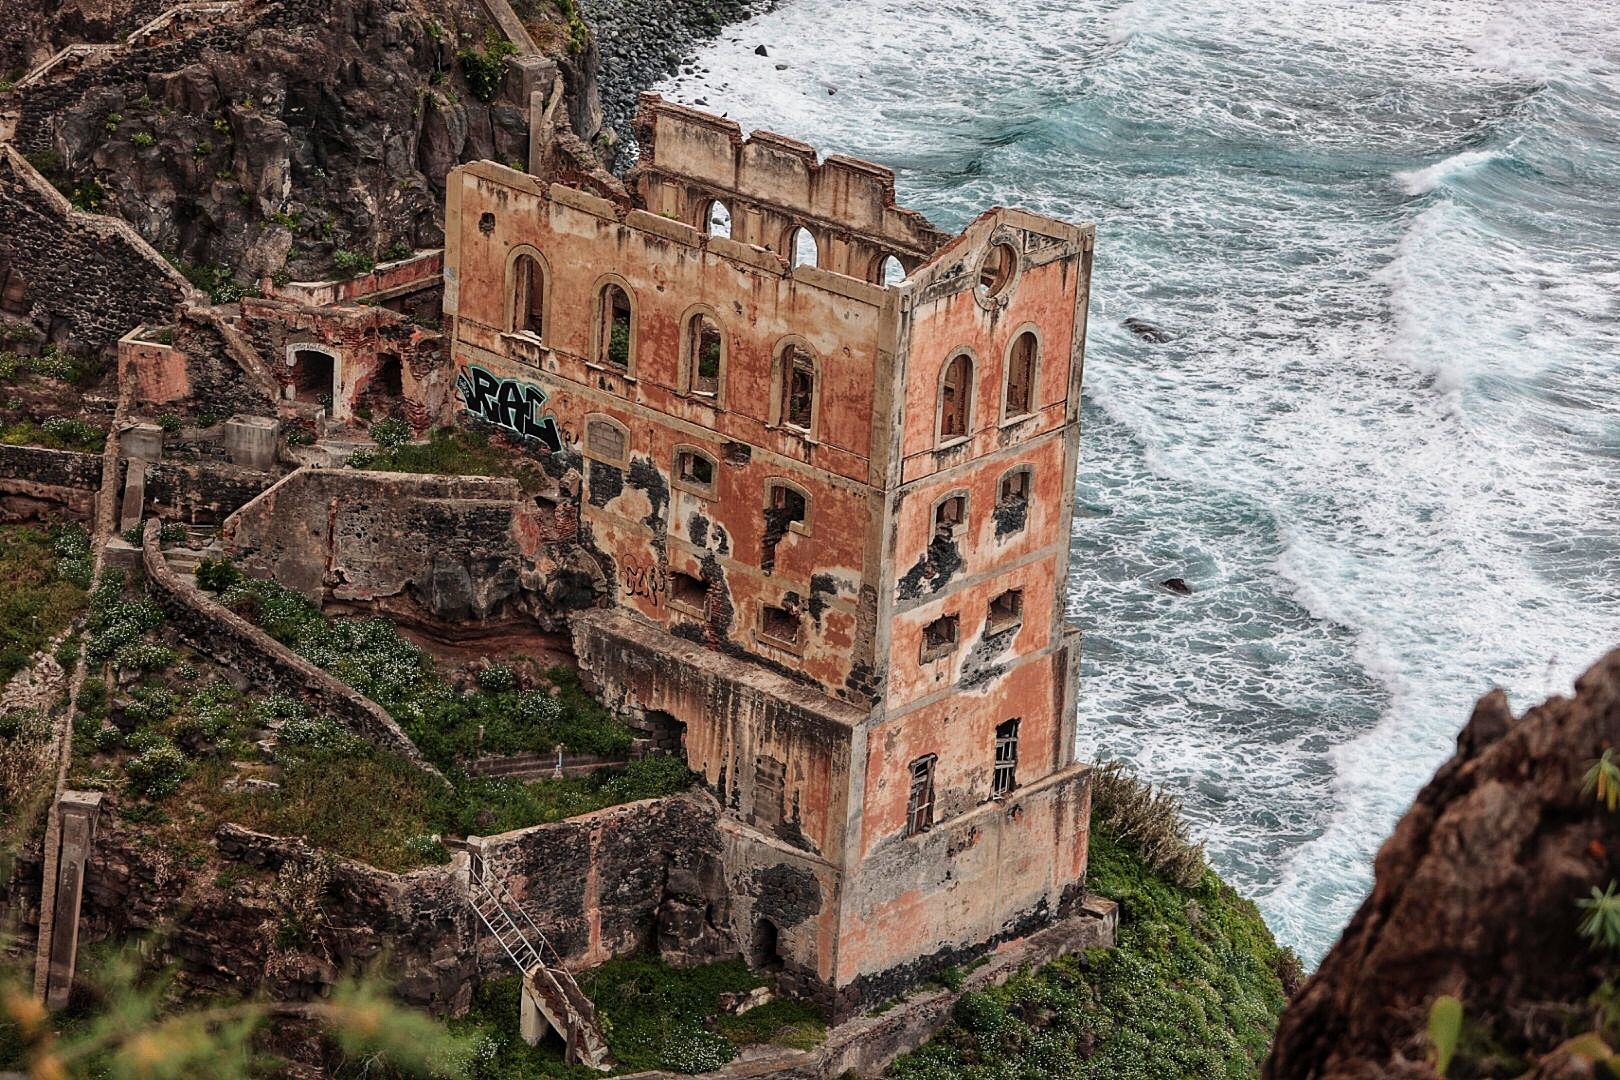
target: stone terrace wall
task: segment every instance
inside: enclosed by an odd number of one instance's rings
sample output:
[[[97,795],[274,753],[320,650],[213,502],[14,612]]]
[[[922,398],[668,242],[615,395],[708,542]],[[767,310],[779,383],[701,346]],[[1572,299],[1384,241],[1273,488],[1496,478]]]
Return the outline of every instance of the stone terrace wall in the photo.
[[[218,523],[260,494],[278,478],[274,474],[234,465],[212,462],[192,463],[161,461],[147,465],[144,491],[147,506],[167,519],[203,524]]]
[[[697,961],[739,954],[741,946],[720,930],[727,904],[720,837],[715,828],[717,806],[707,795],[693,794],[627,804],[557,823],[471,841],[490,869],[505,882],[570,968],[584,967],[656,946],[672,958]],[[484,943],[484,959],[499,959],[499,946],[492,939]]]
[[[393,602],[388,610],[404,615],[413,607],[443,621],[464,622],[523,612],[555,627],[563,611],[594,602],[594,579],[600,576],[569,545],[547,543],[557,538],[554,517],[522,498],[520,484],[509,478],[436,476],[343,469],[302,469],[289,475],[225,522],[224,545],[250,572],[271,577],[310,596],[358,602]]]
[[[103,455],[25,446],[0,445],[0,521],[12,517],[24,518],[58,510],[65,510],[77,516],[89,516],[102,481]]]
[[[182,279],[125,222],[76,211],[10,147],[0,147],[0,262],[23,274],[35,322],[52,327],[52,338],[65,337],[80,348],[97,352],[114,347],[121,336],[140,323],[166,321],[189,290]]]
[[[381,748],[403,756],[437,776],[437,770],[423,758],[410,739],[381,707],[293,652],[172,573],[159,547],[156,518],[147,522],[143,542],[143,561],[151,594],[166,615],[168,625],[184,643],[263,686],[308,701],[350,726],[356,733]]]
[[[236,994],[264,991],[279,999],[308,1000],[323,995],[339,979],[383,958],[397,993],[407,1003],[440,1013],[459,1014],[467,1007],[476,981],[475,931],[462,877],[466,862],[395,875],[349,859],[330,859],[330,873],[308,950],[287,951],[275,949],[276,932],[282,917],[271,875],[288,861],[309,864],[320,854],[302,839],[271,837],[228,824],[216,831],[215,844],[222,859],[251,868],[231,885],[220,887],[214,866],[195,874],[171,849],[146,843],[115,814],[102,814],[95,850],[87,862],[80,945],[155,931],[159,954],[178,963],[182,985],[199,994]]]

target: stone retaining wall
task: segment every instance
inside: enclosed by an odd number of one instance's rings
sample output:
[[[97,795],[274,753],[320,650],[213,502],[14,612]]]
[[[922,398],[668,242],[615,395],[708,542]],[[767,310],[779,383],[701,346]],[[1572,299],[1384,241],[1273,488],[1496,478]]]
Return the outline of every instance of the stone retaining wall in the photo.
[[[96,494],[102,482],[103,455],[25,446],[0,445],[0,520],[34,518],[61,511],[87,520],[92,515]]]
[[[410,739],[381,707],[292,651],[171,572],[159,547],[158,519],[150,519],[145,528],[142,557],[151,596],[164,611],[168,625],[184,643],[229,668],[239,671],[257,684],[306,701],[330,713],[372,744],[406,758],[436,776],[441,775],[420,753]]]

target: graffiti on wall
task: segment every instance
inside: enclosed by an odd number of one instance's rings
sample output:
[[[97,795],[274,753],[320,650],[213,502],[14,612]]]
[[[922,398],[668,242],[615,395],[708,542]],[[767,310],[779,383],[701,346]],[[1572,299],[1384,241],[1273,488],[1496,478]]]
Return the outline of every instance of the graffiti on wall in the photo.
[[[668,577],[667,570],[655,562],[649,562],[644,565],[633,558],[627,557],[622,562],[623,578],[622,590],[626,597],[643,597],[651,601],[654,606],[661,606],[668,587]]]
[[[544,409],[549,396],[538,386],[509,378],[499,377],[476,365],[467,365],[457,374],[456,387],[468,414],[525,438],[538,441],[554,452],[562,450],[562,442],[557,423]]]

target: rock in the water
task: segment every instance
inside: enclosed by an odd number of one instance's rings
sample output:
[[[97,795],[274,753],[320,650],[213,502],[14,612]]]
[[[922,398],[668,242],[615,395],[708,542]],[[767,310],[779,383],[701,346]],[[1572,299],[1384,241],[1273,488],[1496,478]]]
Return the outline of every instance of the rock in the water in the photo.
[[[1191,595],[1193,591],[1191,587],[1183,578],[1177,577],[1172,577],[1161,582],[1162,587],[1171,592],[1180,595]]]
[[[762,44],[758,46],[754,51],[756,55],[764,57],[769,55],[767,48]]]
[[[1171,339],[1171,335],[1164,329],[1145,320],[1133,317],[1124,320],[1124,326],[1137,336],[1148,342],[1156,344],[1167,342]]]

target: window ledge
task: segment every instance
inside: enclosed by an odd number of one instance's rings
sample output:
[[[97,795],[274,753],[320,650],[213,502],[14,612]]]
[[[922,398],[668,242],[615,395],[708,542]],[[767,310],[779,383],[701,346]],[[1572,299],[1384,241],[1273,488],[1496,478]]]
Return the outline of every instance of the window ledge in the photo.
[[[934,448],[935,452],[944,452],[953,451],[967,445],[971,440],[971,435],[965,434],[958,436],[953,436],[948,439],[939,441]]]
[[[594,360],[587,359],[582,362],[587,369],[612,375],[630,383],[634,383],[638,381],[636,377],[630,373],[629,369],[620,367]]]
[[[924,647],[920,655],[920,663],[925,664],[932,663],[949,657],[957,651],[957,645],[953,644],[946,646],[938,646],[931,648]]]
[[[1003,418],[1000,422],[1000,426],[1003,428],[1015,427],[1034,419],[1036,413],[1031,411],[1010,415]]]
[[[756,631],[754,636],[756,643],[797,656],[802,656],[804,648],[803,643],[792,643],[771,636],[762,631]]]

